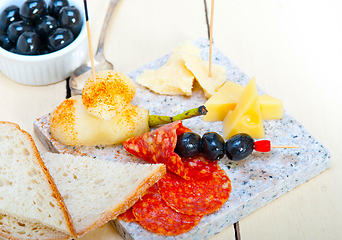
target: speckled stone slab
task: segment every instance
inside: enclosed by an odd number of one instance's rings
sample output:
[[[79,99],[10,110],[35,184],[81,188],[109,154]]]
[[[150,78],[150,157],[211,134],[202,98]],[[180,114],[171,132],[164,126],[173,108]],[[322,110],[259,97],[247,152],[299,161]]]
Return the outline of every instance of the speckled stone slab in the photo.
[[[146,239],[154,240],[169,239],[207,239],[262,207],[329,168],[330,164],[330,154],[328,150],[297,121],[285,110],[283,119],[264,121],[265,135],[275,145],[300,145],[300,149],[273,149],[268,153],[253,152],[249,158],[236,162],[231,161],[225,157],[219,161],[219,165],[226,171],[232,182],[232,191],[229,200],[223,205],[221,209],[209,215],[204,216],[198,225],[188,232],[178,236],[170,237],[159,236],[144,229],[137,224],[116,220],[110,222],[125,239],[141,240]],[[96,159],[104,158],[109,160],[127,162],[133,161],[144,162],[128,154],[122,146],[110,146],[76,147],[62,145],[51,137],[48,119],[48,115],[37,119],[34,123],[34,129],[37,136],[48,149],[53,152],[92,156]],[[170,96],[158,95],[141,86],[137,86],[137,91],[132,103],[143,107],[149,110],[150,114],[167,115],[175,115],[188,109],[202,105],[206,100],[201,89],[195,84],[192,97]],[[227,79],[245,85],[251,80],[233,63],[213,46],[213,63],[226,66]],[[209,123],[203,121],[201,117],[185,120],[182,123],[197,133],[202,134],[208,131],[215,131],[222,134],[222,122]],[[128,75],[134,80],[146,69],[157,69],[165,63],[170,55],[167,55],[132,72]],[[199,39],[194,42],[202,51],[202,58],[207,61],[209,42],[205,39]],[[261,95],[263,90],[258,89]]]

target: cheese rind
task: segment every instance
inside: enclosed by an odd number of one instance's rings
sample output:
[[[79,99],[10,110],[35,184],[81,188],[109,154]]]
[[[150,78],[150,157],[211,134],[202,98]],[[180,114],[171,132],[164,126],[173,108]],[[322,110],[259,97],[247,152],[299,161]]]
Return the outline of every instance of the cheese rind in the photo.
[[[225,140],[236,134],[241,133],[245,133],[249,134],[253,138],[264,138],[265,134],[264,135],[263,121],[260,109],[259,98],[255,78],[252,78],[245,88],[240,97],[234,110],[229,112],[223,121],[223,136]]]
[[[223,121],[229,111],[234,111],[237,102],[243,91],[245,87],[237,83],[231,81],[227,81],[213,96],[209,98],[204,105],[209,112],[203,116],[203,120],[208,122],[215,121]],[[279,119],[283,118],[283,104],[281,100],[277,99],[266,94],[259,96],[259,101],[261,113],[264,120]]]

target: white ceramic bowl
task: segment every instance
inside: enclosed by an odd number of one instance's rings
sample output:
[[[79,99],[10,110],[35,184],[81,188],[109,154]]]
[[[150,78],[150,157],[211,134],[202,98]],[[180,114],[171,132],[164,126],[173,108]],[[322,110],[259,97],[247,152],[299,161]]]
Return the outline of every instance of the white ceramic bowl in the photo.
[[[58,82],[70,76],[74,70],[80,66],[84,62],[88,52],[87,36],[86,21],[85,21],[83,0],[69,0],[70,6],[75,6],[79,9],[84,21],[82,29],[78,37],[70,44],[64,48],[55,52],[43,55],[36,55],[32,56],[15,54],[0,48],[0,71],[10,79],[16,82],[27,85],[46,85]],[[10,5],[16,5],[20,8],[22,4],[25,0],[0,0],[0,12]],[[49,4],[50,0],[45,0],[46,4]]]

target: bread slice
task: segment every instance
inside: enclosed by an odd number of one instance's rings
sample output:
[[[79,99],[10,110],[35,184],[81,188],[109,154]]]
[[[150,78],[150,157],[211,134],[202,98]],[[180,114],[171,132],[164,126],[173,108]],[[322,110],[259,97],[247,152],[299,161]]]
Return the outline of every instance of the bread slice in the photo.
[[[100,226],[115,218],[120,214],[124,212],[145,194],[146,190],[164,176],[166,172],[165,164],[143,164],[123,163],[106,160],[96,159],[85,156],[75,156],[67,154],[45,153],[42,158],[63,197],[72,220],[77,237]]]
[[[30,134],[21,129],[17,124],[9,122],[0,122],[0,236],[5,238],[14,239],[70,239],[73,232],[72,224],[64,203],[49,173],[40,157],[40,155]]]

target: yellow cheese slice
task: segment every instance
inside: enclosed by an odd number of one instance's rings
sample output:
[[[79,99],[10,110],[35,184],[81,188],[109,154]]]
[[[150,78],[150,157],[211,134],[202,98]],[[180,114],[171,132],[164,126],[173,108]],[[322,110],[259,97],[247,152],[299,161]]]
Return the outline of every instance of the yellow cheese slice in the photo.
[[[226,68],[223,66],[212,64],[212,77],[209,77],[209,62],[202,60],[200,56],[194,55],[190,53],[182,51],[179,51],[179,53],[185,62],[185,66],[190,70],[204,91],[205,97],[209,98],[218,91],[218,90],[226,81]]]
[[[227,81],[219,90],[206,101],[205,106],[207,110],[207,114],[203,116],[203,121],[223,121],[228,112],[234,110],[237,102],[243,91],[245,87],[239,84],[235,83],[231,81]]]
[[[236,134],[241,133],[245,133],[249,134],[252,138],[264,138],[264,134],[263,121],[260,109],[259,98],[257,90],[256,82],[255,78],[252,78],[243,91],[240,97],[234,110],[229,112],[223,121],[223,138],[227,139]]]
[[[280,119],[283,117],[283,111],[284,113],[283,106],[283,102],[280,100],[270,96],[266,94],[259,96],[260,107],[263,119],[265,120]]]
[[[237,83],[231,81],[227,81],[213,96],[208,99],[204,105],[208,111],[207,115],[202,116],[204,121],[223,121],[228,112],[234,110],[237,102],[241,95],[245,87]],[[259,100],[262,117],[264,120],[279,119],[283,118],[283,104],[281,100],[277,99],[266,94],[259,96]]]
[[[178,47],[174,50],[166,64],[158,69],[154,70],[145,70],[142,74],[137,77],[136,82],[148,88],[154,92],[159,94],[172,95],[182,95],[191,96],[192,92],[192,88],[194,79],[194,75],[186,67],[184,61],[180,55],[179,51],[189,52],[189,53],[194,55],[200,57],[200,51],[198,47],[192,43],[188,41]]]

